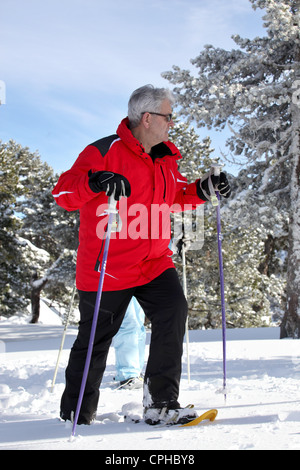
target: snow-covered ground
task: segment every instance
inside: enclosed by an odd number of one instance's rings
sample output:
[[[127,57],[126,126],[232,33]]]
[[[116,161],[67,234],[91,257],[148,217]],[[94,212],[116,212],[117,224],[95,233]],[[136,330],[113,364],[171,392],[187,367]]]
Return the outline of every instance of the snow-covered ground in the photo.
[[[28,318],[0,320],[0,449],[63,450],[77,450],[94,449],[112,452],[127,450],[175,451],[179,454],[205,449],[258,449],[291,450],[300,449],[300,341],[291,339],[279,340],[279,328],[227,330],[227,399],[225,404],[222,389],[222,336],[220,331],[191,331],[189,349],[191,373],[190,383],[187,375],[186,352],[184,358],[180,397],[181,405],[193,403],[199,412],[216,407],[219,413],[215,422],[206,421],[198,427],[184,428],[174,427],[170,428],[152,427],[143,423],[135,424],[124,421],[122,407],[128,408],[128,403],[136,413],[142,401],[142,391],[117,390],[114,381],[114,349],[110,350],[107,368],[102,386],[97,419],[91,426],[78,426],[74,440],[70,440],[71,424],[62,422],[58,419],[60,397],[64,388],[64,371],[68,358],[70,348],[76,336],[76,328],[69,327],[53,393],[51,386],[63,330],[59,320],[44,307],[41,316],[42,323],[35,325],[28,324]]]

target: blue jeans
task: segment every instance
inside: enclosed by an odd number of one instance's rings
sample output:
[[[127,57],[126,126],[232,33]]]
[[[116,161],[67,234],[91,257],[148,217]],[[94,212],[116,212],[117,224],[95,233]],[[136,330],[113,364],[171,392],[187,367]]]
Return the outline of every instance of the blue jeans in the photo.
[[[116,365],[116,373],[115,380],[119,382],[127,380],[135,377],[139,377],[144,366],[145,354],[146,331],[144,325],[145,314],[134,296],[129,305],[120,328],[113,340],[113,345],[115,349]]]

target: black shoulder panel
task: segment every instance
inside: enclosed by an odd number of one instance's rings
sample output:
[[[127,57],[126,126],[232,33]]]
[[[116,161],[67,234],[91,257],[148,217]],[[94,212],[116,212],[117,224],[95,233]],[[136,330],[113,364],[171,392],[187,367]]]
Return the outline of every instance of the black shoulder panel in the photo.
[[[89,144],[95,147],[99,150],[103,158],[105,156],[114,140],[119,139],[119,136],[116,134],[109,136],[98,140],[91,144]]]

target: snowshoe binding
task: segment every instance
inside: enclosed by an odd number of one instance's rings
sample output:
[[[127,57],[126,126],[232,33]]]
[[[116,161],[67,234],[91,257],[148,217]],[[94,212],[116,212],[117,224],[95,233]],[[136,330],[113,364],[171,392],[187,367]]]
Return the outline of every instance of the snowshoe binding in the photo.
[[[184,408],[179,407],[174,409],[169,408],[166,406],[161,408],[149,407],[144,409],[144,420],[146,424],[153,425],[183,425],[195,420],[198,416],[196,412],[192,410],[194,405],[189,405]]]

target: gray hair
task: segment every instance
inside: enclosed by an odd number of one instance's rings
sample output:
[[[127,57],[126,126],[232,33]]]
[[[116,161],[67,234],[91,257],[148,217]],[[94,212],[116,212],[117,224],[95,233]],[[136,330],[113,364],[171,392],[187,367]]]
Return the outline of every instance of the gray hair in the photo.
[[[130,128],[134,128],[138,126],[141,120],[143,112],[160,112],[161,105],[164,100],[168,99],[172,106],[175,102],[175,97],[169,89],[165,88],[156,88],[152,85],[146,85],[139,88],[133,92],[129,100],[128,105],[128,115],[130,126]]]

